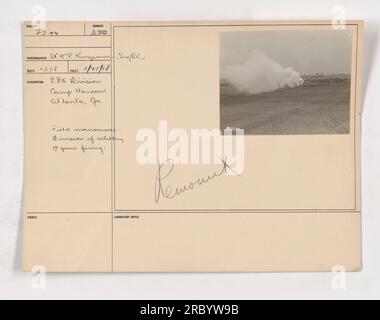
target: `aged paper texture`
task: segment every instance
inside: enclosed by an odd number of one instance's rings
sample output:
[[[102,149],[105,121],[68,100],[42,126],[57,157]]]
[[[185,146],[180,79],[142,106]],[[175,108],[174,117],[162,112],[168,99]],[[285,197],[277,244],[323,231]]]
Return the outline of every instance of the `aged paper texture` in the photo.
[[[24,193],[24,270],[30,271],[39,266],[50,272],[327,272],[340,265],[348,271],[361,271],[360,123],[363,22],[350,20],[345,26],[334,26],[324,21],[246,22],[167,22],[163,23],[89,22],[47,22],[42,26],[24,23],[25,188]]]

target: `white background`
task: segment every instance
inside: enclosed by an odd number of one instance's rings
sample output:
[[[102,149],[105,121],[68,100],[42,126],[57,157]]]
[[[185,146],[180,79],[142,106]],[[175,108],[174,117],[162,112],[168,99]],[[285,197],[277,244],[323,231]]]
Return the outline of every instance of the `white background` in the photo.
[[[2,0],[0,4],[0,76],[0,298],[102,298],[151,299],[233,299],[306,298],[310,299],[371,298],[380,298],[380,202],[380,57],[379,48],[380,0],[320,0],[316,1],[298,0],[236,0],[232,1],[224,0],[112,0],[39,0]],[[348,19],[362,19],[366,21],[365,46],[364,102],[362,146],[363,202],[363,228],[364,270],[360,273],[346,275],[346,290],[334,290],[332,284],[333,274],[56,274],[47,276],[46,290],[33,290],[32,275],[21,273],[22,236],[23,135],[22,60],[22,20],[33,20],[32,7],[39,4],[46,8],[47,20],[246,20],[285,19],[289,20],[304,19],[332,19],[334,5],[344,5]]]

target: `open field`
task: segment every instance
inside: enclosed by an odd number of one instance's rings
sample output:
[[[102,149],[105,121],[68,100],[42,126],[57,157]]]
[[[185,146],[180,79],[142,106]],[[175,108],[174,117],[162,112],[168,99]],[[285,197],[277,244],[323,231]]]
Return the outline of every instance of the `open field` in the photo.
[[[227,127],[244,128],[247,135],[322,134],[348,134],[350,130],[350,75],[325,76],[317,75],[315,76],[304,76],[305,83],[302,87],[280,89],[272,92],[250,95],[239,92],[227,82],[222,80],[220,86],[220,124],[222,130]]]

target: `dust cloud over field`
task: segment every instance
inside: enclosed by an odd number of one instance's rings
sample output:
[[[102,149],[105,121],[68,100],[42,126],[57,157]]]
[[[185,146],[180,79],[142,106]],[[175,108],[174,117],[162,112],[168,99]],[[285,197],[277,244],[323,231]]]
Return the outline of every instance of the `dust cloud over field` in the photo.
[[[227,127],[240,128],[244,129],[246,135],[322,134],[348,134],[350,130],[350,75],[315,75],[311,76],[302,76],[304,82],[301,86],[292,88],[287,87],[269,92],[254,94],[243,93],[226,79],[222,79],[220,83],[220,124],[222,130]]]

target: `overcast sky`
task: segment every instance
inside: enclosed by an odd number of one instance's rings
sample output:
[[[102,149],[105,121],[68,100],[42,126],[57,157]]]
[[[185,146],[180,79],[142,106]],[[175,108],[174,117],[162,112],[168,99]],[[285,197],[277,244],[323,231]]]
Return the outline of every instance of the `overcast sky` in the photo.
[[[284,67],[290,67],[302,74],[309,74],[322,73],[327,74],[350,73],[351,69],[352,43],[352,30],[294,30],[290,31],[257,31],[235,32],[225,32],[221,34],[221,66],[245,63],[253,50],[259,50],[264,52],[270,58],[278,62]]]

